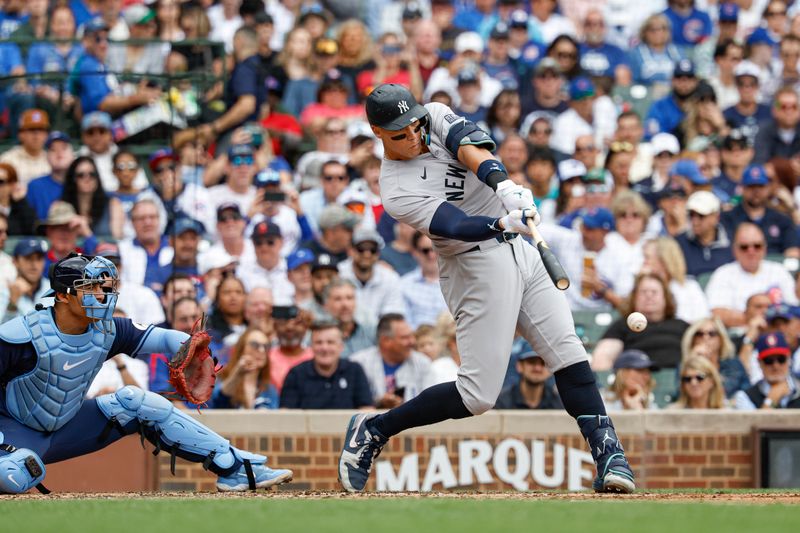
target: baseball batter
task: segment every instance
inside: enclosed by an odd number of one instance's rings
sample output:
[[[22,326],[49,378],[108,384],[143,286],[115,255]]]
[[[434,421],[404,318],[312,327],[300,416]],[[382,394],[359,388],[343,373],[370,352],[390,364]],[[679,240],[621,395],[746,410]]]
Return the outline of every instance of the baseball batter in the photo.
[[[173,460],[177,456],[196,462],[218,475],[217,488],[223,491],[238,491],[266,487],[291,480],[292,471],[269,469],[265,457],[237,449],[220,436],[174,407],[172,403],[160,395],[129,385],[114,393],[84,401],[85,394],[104,361],[116,354],[175,353],[190,336],[181,332],[136,324],[130,320],[112,317],[118,294],[116,290],[118,279],[116,267],[108,259],[71,254],[51,267],[50,278],[56,305],[44,307],[0,325],[0,493],[23,493],[34,487],[44,492],[45,465],[94,452],[129,434],[137,432],[171,455]]]
[[[632,492],[635,488],[633,475],[599,393],[583,347],[576,334],[565,295],[554,287],[535,248],[517,234],[529,234],[528,221],[540,222],[530,191],[510,181],[503,165],[493,157],[494,143],[486,132],[440,103],[419,105],[409,91],[400,85],[382,84],[367,97],[366,112],[374,133],[383,141],[385,157],[380,176],[381,195],[386,212],[429,236],[439,252],[441,289],[457,324],[457,341],[462,361],[456,381],[430,387],[412,400],[383,414],[354,415],[348,426],[339,463],[339,479],[347,491],[364,490],[374,460],[390,437],[406,429],[480,414],[492,408],[500,392],[517,327],[552,370],[566,410],[576,419],[598,467],[593,487],[598,492]]]

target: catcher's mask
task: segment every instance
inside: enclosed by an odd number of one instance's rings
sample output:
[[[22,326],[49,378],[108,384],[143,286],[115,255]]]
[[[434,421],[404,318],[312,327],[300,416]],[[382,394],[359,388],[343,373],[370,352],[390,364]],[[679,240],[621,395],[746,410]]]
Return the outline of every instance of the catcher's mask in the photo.
[[[78,290],[82,291],[81,304],[89,318],[94,319],[93,326],[103,333],[109,333],[115,307],[119,294],[118,290],[119,278],[117,269],[111,261],[101,256],[86,256],[75,254],[74,253],[51,266],[50,275],[52,291],[44,296],[62,293],[78,295]]]

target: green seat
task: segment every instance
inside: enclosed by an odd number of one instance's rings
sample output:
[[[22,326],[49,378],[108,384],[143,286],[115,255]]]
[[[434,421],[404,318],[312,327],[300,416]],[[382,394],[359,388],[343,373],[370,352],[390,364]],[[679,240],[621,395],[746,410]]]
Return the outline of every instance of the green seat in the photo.
[[[673,367],[666,369],[662,369],[653,373],[653,377],[656,381],[656,385],[653,391],[656,403],[659,407],[663,408],[677,400],[679,387],[677,381],[677,372]]]
[[[714,272],[707,272],[696,276],[696,278],[695,278],[698,283],[704,291],[709,282],[710,278],[713,273]]]
[[[619,314],[614,311],[604,311],[600,312],[592,311],[576,311],[572,313],[575,326],[576,333],[581,340],[588,351],[594,348],[612,322],[619,318]]]

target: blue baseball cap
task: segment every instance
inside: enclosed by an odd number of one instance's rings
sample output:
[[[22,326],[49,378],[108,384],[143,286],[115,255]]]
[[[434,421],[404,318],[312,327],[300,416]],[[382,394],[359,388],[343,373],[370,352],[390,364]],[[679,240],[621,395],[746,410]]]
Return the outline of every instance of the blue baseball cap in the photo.
[[[84,35],[89,35],[89,34],[101,31],[109,31],[110,28],[103,18],[98,16],[91,19],[85,23],[83,27],[84,31]]]
[[[473,83],[476,84],[480,83],[479,72],[474,68],[468,67],[461,70],[458,74],[457,78],[457,82],[459,86]]]
[[[744,186],[761,186],[768,185],[770,182],[769,178],[764,167],[760,165],[751,165],[745,169],[742,177],[741,184]]]
[[[510,28],[523,28],[527,29],[529,16],[524,10],[520,9],[515,9],[510,15],[508,24]]]
[[[589,229],[602,229],[608,231],[614,230],[615,224],[613,215],[607,208],[598,207],[580,210],[579,216],[582,220],[585,227]]]
[[[267,168],[257,173],[254,179],[254,185],[257,187],[262,187],[269,186],[280,185],[281,180],[279,172],[271,168]]]
[[[658,368],[646,353],[637,349],[630,349],[624,351],[618,356],[613,365],[613,370],[628,369],[643,369],[658,370]]]
[[[758,27],[747,37],[746,44],[749,45],[768,44],[766,45],[774,46],[778,44],[769,34],[768,30],[766,28]]]
[[[680,176],[686,177],[688,179],[695,185],[706,185],[710,182],[701,172],[699,167],[695,161],[687,159],[682,159],[675,163],[671,168],[669,172],[669,177]]]
[[[23,239],[17,242],[13,250],[13,257],[26,257],[36,253],[46,254],[48,250],[48,246],[45,241],[38,239]]]
[[[576,101],[595,96],[596,93],[594,85],[588,77],[580,76],[571,81],[569,87],[569,95],[571,100]]]
[[[719,14],[718,18],[719,22],[738,22],[739,12],[739,8],[737,4],[730,2],[725,2],[719,5]]]
[[[779,332],[774,332],[772,333],[764,334],[759,337],[755,343],[755,348],[758,352],[758,359],[760,360],[773,355],[779,355],[790,356],[791,350],[783,334]]]
[[[502,21],[498,21],[492,29],[490,33],[490,39],[509,39],[509,25]]]
[[[85,131],[94,128],[100,128],[108,130],[111,130],[112,121],[111,117],[108,113],[101,111],[97,111],[86,114],[81,121],[81,131]]]
[[[49,149],[53,143],[59,141],[64,142],[70,144],[72,139],[66,133],[59,131],[52,131],[48,136],[45,144],[45,148]]]
[[[776,319],[781,319],[788,320],[794,316],[794,314],[791,306],[783,303],[778,303],[780,304],[770,305],[767,309],[765,315],[765,319],[767,322],[771,322]]]
[[[522,361],[530,359],[537,358],[543,359],[543,357],[533,350],[531,350],[523,353],[518,356],[518,361]]]
[[[695,75],[695,68],[694,64],[691,60],[687,59],[682,59],[675,64],[673,72],[673,77],[687,76],[694,77]]]
[[[249,144],[233,144],[228,149],[228,157],[230,158],[238,156],[253,156],[254,152],[253,147]]]
[[[205,231],[205,227],[200,221],[187,217],[180,217],[175,220],[173,230],[175,235],[181,235],[188,231],[192,231],[199,235],[203,235]]]
[[[312,251],[306,248],[299,248],[290,254],[286,258],[288,270],[293,270],[305,264],[310,264],[314,263],[315,257]]]

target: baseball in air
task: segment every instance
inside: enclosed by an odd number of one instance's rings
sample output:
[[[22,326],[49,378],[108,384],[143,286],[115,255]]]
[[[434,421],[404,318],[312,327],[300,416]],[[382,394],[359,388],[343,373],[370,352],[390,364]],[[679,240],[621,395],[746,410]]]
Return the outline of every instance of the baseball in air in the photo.
[[[642,313],[638,312],[634,312],[629,314],[627,318],[627,324],[630,329],[635,332],[640,332],[644,330],[647,326],[647,319]]]

